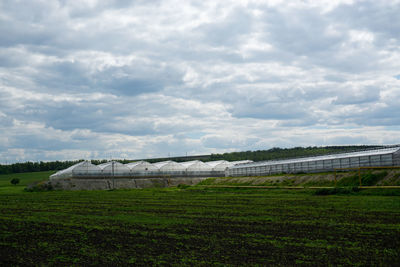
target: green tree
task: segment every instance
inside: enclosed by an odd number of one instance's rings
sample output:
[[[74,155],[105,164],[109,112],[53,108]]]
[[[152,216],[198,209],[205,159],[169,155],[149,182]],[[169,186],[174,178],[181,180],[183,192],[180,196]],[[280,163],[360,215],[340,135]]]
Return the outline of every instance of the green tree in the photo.
[[[10,184],[17,185],[20,181],[21,180],[17,178],[13,178],[10,182],[12,183]]]

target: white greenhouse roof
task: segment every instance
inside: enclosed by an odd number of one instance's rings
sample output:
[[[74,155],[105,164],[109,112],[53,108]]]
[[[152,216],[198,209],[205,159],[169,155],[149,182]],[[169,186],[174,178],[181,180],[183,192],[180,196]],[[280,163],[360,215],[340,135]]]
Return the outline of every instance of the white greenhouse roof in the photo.
[[[212,167],[214,167],[221,164],[228,164],[228,161],[224,160],[220,160],[216,161],[210,161],[205,163],[209,165]]]
[[[111,161],[106,163],[105,163],[98,165],[97,165],[101,170],[104,175],[104,173],[108,173],[112,174],[113,170],[114,172],[114,174],[119,175],[126,174],[130,172],[130,169],[126,166],[123,164],[116,161]]]
[[[156,171],[159,169],[156,166],[148,162],[144,161],[139,161],[137,162],[133,162],[125,165],[132,171]]]
[[[99,173],[102,171],[101,170],[98,166],[94,165],[89,161],[82,161],[66,169],[60,171],[50,176],[52,178],[62,178],[73,177],[74,174],[94,174]]]
[[[152,164],[158,168],[160,168],[166,165],[171,163],[172,162],[174,161],[164,161],[160,162],[157,162]],[[175,161],[174,163],[176,163]]]
[[[254,161],[250,160],[241,160],[239,161],[234,161],[230,162],[231,164],[235,165],[244,164],[251,163]]]
[[[165,161],[161,162],[153,163],[153,165],[157,167],[160,171],[184,171],[185,169],[186,168],[182,165],[174,161]]]
[[[213,168],[209,165],[203,162],[198,160],[193,160],[195,161],[191,161],[179,163],[183,166],[184,166],[187,171],[211,171],[212,169]]]
[[[136,161],[138,162],[133,162],[126,164],[125,165],[129,168],[131,169],[137,166],[138,165],[142,164],[144,161]]]
[[[266,166],[280,164],[285,164],[314,161],[327,160],[346,158],[355,157],[369,156],[389,154],[394,153],[400,151],[400,147],[396,147],[394,148],[390,148],[371,150],[354,152],[346,153],[334,154],[326,155],[311,157],[298,158],[292,159],[281,160],[263,161],[237,165],[230,167],[231,169],[236,168],[249,167]]]
[[[218,160],[220,161],[215,161],[207,162],[207,164],[211,166],[213,171],[225,171],[226,168],[233,166],[233,164],[227,161],[223,160]]]

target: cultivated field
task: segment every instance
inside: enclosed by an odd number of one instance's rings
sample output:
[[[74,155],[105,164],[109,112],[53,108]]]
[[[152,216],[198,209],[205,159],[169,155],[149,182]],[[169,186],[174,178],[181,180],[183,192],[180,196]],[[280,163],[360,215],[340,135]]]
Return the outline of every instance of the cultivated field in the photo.
[[[9,176],[1,175],[0,180],[0,266],[29,265],[124,265],[128,264],[145,265],[335,265],[371,265],[400,266],[400,196],[387,196],[383,194],[396,194],[400,191],[362,191],[347,195],[317,196],[310,190],[295,191],[275,190],[204,188],[199,187],[108,191],[81,191],[23,192],[24,186],[11,186]],[[31,178],[21,178],[22,184]]]

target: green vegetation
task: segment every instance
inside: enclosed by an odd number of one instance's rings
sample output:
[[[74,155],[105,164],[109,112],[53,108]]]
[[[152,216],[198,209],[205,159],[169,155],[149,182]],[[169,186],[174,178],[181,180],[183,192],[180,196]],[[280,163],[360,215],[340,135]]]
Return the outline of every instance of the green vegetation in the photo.
[[[241,152],[233,152],[220,154],[216,154],[196,156],[180,157],[164,158],[144,159],[150,162],[155,162],[167,160],[173,160],[179,162],[191,160],[200,160],[204,161],[225,160],[232,161],[241,160],[245,160],[247,159],[255,161],[271,160],[292,158],[314,156],[318,156],[328,154],[343,153],[364,150],[380,148],[384,148],[384,146],[377,146],[360,145],[356,146],[335,146],[313,147],[276,148],[272,148],[268,150],[247,151]],[[123,163],[129,162],[128,160],[124,160]]]
[[[388,175],[388,171],[375,172],[369,171],[361,174],[361,181],[363,186],[370,186],[375,185],[381,180]],[[360,185],[358,173],[353,175],[347,176],[338,181],[337,185],[340,186],[358,186]]]
[[[293,158],[302,157],[317,156],[329,154],[341,153],[357,151],[378,148],[382,148],[382,146],[366,146],[362,145],[360,146],[336,146],[314,147],[305,147],[283,148],[274,148],[267,150],[250,151],[242,152],[235,152],[220,154],[213,154],[210,156],[210,160],[227,160],[231,161],[248,159],[255,161],[271,160]]]
[[[25,173],[5,174],[0,174],[0,188],[2,187],[6,187],[10,186],[10,180],[15,179],[15,178],[20,180],[19,184],[16,186],[22,186],[22,188],[34,182],[42,181],[48,179],[50,175],[54,173],[54,171],[46,171],[44,172],[39,172]]]
[[[383,181],[382,185],[387,185],[385,186],[389,185],[400,186],[400,173],[397,173],[397,174],[388,179],[384,181]]]
[[[12,179],[11,179],[10,183],[14,185],[16,185],[20,182],[19,178],[14,178]]]
[[[39,182],[34,182],[28,185],[24,190],[28,192],[41,192],[54,190],[50,182],[48,181],[37,181]]]
[[[263,176],[239,177],[219,177],[209,178],[199,183],[199,185],[208,186],[206,185],[233,186],[279,186],[284,187],[291,186],[314,187],[334,187],[335,183],[334,179],[335,175],[334,172],[326,172],[324,173],[296,174],[278,174]],[[384,186],[393,186],[400,185],[400,169],[393,168],[384,170],[375,169],[367,170],[361,170],[361,176],[362,186],[373,186],[377,185]],[[355,187],[360,186],[358,171],[351,171],[349,172],[337,172],[337,187]]]
[[[0,165],[0,174],[24,173],[29,172],[36,172],[51,171],[64,169],[69,167],[83,160],[79,160],[77,161],[65,161],[43,162],[31,162],[17,163],[5,165]]]
[[[315,195],[328,195],[343,194],[341,195],[353,194],[360,191],[361,190],[357,187],[350,187],[346,188],[337,187],[333,188],[324,188],[318,189],[315,191]]]
[[[315,190],[270,190],[188,187],[183,185],[178,188],[104,191],[68,191],[24,192],[23,184],[41,177],[29,178],[20,176],[21,185],[11,186],[9,176],[0,176],[0,262],[1,266],[36,265],[193,265],[237,266],[284,265],[321,265],[400,266],[400,196],[386,196],[388,191],[355,191],[348,195],[341,193],[334,195],[314,195]],[[1,183],[7,180],[7,185]]]

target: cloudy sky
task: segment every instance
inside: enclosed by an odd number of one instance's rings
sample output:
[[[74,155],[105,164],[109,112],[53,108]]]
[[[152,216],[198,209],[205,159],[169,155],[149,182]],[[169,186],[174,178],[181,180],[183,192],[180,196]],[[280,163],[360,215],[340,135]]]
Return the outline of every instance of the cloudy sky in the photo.
[[[202,154],[283,147],[352,144],[392,144],[400,142],[400,1],[391,0],[369,1],[307,1],[244,1],[176,1],[124,0],[36,1],[0,0],[0,163],[33,160],[60,160],[86,158],[139,158]]]

